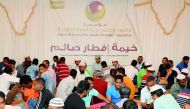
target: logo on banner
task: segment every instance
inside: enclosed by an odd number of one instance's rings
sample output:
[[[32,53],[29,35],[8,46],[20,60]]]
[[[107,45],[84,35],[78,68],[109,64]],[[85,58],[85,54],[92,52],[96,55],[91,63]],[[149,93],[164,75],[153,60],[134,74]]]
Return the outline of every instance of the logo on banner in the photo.
[[[50,0],[50,8],[53,9],[64,9],[64,0]]]
[[[104,17],[105,13],[105,8],[103,4],[101,2],[97,1],[92,1],[91,3],[87,5],[85,10],[87,18],[92,21],[98,21],[102,19]]]

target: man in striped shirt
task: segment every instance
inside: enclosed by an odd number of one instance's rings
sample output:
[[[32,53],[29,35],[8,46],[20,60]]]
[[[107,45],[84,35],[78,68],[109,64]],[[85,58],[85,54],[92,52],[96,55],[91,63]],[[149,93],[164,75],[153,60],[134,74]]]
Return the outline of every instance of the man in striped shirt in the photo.
[[[181,107],[182,108],[183,108],[187,100],[190,99],[190,80],[188,80],[187,85],[187,87],[185,89],[181,90],[177,96],[177,101]]]
[[[60,61],[56,66],[54,69],[58,76],[60,82],[63,78],[64,78],[68,77],[70,73],[69,72],[69,68],[65,63],[65,57],[61,57],[60,60]]]

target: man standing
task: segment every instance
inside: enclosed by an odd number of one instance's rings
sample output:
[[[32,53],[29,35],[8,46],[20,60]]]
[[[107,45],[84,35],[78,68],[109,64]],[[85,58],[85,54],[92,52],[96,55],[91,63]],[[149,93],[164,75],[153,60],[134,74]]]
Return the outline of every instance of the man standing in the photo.
[[[18,71],[17,76],[17,77],[21,78],[20,77],[26,74],[26,71],[29,66],[31,66],[31,60],[30,56],[29,56],[25,57],[25,58],[24,62],[20,64],[16,67],[17,71]]]
[[[10,68],[11,66],[13,73],[12,71],[12,75],[16,77],[18,72],[16,69],[15,64],[16,66],[16,61],[12,59],[10,59],[9,62]]]
[[[34,83],[34,90],[39,93],[39,97],[36,104],[35,109],[48,109],[48,107],[49,101],[53,98],[54,98],[53,94],[47,89],[45,87],[45,80],[42,78],[37,78]]]
[[[0,73],[3,73],[5,67],[8,66],[9,58],[8,57],[4,57],[2,62],[0,62]]]
[[[57,65],[59,62],[59,57],[57,56],[53,56],[53,63],[52,67],[54,70],[55,66],[57,66]]]
[[[45,84],[46,88],[50,90],[52,93],[53,94],[54,94],[55,88],[54,81],[52,76],[48,70],[47,69],[45,65],[46,64],[40,64],[39,67],[39,74],[40,76],[38,77],[42,77],[45,81]]]
[[[69,76],[69,68],[65,63],[66,59],[65,61],[65,57],[61,57],[60,60],[59,65],[58,63],[54,69],[55,71],[58,75],[58,77],[59,81],[57,82],[61,81],[64,77],[65,78]]]
[[[142,69],[144,61],[143,63],[143,56],[139,56],[137,60],[137,65],[135,66],[139,69],[137,70],[140,71]]]
[[[75,77],[76,79],[77,71],[74,69],[73,68],[70,72],[70,76],[66,77],[67,78],[62,79],[57,88],[57,93],[56,97],[64,99],[62,100],[65,101],[68,96],[72,93],[72,91],[74,88],[75,82],[74,84]]]
[[[188,68],[189,58],[189,56],[184,56],[182,62],[180,63],[176,66],[180,71],[184,68]]]
[[[45,64],[46,67],[48,72],[50,72],[50,73],[53,78],[54,82],[54,86],[58,85],[57,84],[56,78],[56,74],[53,68],[52,69],[52,65],[51,67],[50,64],[49,60],[45,60],[44,59],[43,64]]]
[[[82,98],[87,96],[88,93],[90,88],[90,84],[86,81],[80,81],[76,89],[76,93],[73,93],[68,96],[64,104],[64,109],[86,109],[85,104],[85,103],[82,99]]]
[[[38,59],[36,58],[34,58],[32,62],[32,65],[31,66],[27,68],[26,72],[27,73],[25,74],[30,76],[32,80],[36,80],[35,79],[37,75],[39,70],[37,64],[38,66]]]
[[[71,64],[70,69],[72,69],[78,70],[79,69],[79,65],[81,61],[81,60],[77,58],[78,59],[74,59],[74,65],[72,65]]]
[[[100,71],[102,67],[101,66],[101,57],[98,55],[95,56],[95,61],[97,62],[93,63],[92,68],[92,70],[91,70],[93,74],[95,71]]]

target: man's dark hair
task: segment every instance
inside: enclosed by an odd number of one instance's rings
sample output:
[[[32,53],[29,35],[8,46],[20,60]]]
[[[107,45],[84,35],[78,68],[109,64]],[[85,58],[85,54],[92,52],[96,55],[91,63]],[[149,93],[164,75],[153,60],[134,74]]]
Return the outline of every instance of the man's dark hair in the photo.
[[[35,79],[36,82],[42,84],[44,87],[45,85],[45,80],[42,78],[39,78]]]
[[[154,95],[155,94],[159,97],[163,95],[164,94],[162,89],[157,89],[159,90],[156,90],[152,92],[151,91],[151,95]]]
[[[107,65],[106,61],[102,61],[101,64],[102,68],[108,67],[107,66]]]
[[[125,74],[125,69],[121,67],[122,68],[118,68],[117,71],[118,72],[123,74],[124,76]]]
[[[2,98],[5,102],[5,95],[1,90],[0,92],[0,98]]]
[[[60,60],[60,62],[65,62],[65,57],[61,57]]]
[[[56,59],[58,60],[59,58],[57,55],[52,57]]]
[[[38,61],[39,62],[37,58],[34,58],[32,62],[32,64],[37,65],[38,65]]]
[[[137,61],[136,60],[132,60],[131,64],[134,68],[137,64]]]
[[[32,81],[31,77],[28,75],[23,75],[25,76],[21,76],[19,83],[22,85],[25,84],[31,83]]]
[[[76,92],[81,94],[85,91],[86,91],[90,89],[90,85],[87,81],[81,80],[83,81],[80,81],[76,89]]]
[[[115,78],[115,83],[119,78],[123,83],[123,77],[120,75],[116,75],[118,76],[115,76],[114,80]]]
[[[156,79],[152,76],[148,76],[146,80],[146,82],[150,82],[155,80]]]
[[[169,63],[173,64],[173,61],[171,60],[169,60]]]
[[[9,57],[4,57],[3,60],[4,62],[5,60],[9,61]]]
[[[126,100],[123,104],[123,108],[126,109],[138,109],[138,106],[136,102],[132,100]]]
[[[110,75],[113,77],[115,77],[116,73],[116,69],[111,69],[110,71]]]
[[[45,64],[40,64],[39,67],[43,67],[46,68]]]
[[[171,68],[170,64],[166,64],[165,69],[167,69]],[[167,72],[166,71],[166,73],[167,73]]]
[[[164,60],[165,58],[168,62],[168,58],[167,57],[163,57]]]
[[[6,66],[4,69],[4,73],[11,74],[13,70],[12,69],[10,66]]]
[[[91,77],[86,77],[85,80],[86,81],[90,80],[93,81],[95,80]]]
[[[44,60],[44,62],[48,64],[49,66],[50,64],[49,60]]]
[[[77,71],[75,69],[71,69],[70,71],[70,75],[75,78],[77,74]]]
[[[16,61],[12,59],[10,59],[9,62],[9,64],[15,65],[16,63]]]
[[[183,59],[183,61],[188,60],[189,60],[189,56],[184,56]]]

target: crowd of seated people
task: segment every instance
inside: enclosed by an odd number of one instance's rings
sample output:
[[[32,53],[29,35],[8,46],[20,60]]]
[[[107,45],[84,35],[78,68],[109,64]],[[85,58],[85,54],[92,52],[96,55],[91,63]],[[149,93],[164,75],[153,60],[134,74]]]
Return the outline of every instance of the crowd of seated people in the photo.
[[[0,64],[0,109],[190,109],[190,77],[189,56],[184,56],[181,62],[175,66],[173,61],[165,57],[162,58],[162,62],[158,67],[158,71],[154,68],[157,68],[149,62],[143,61],[143,56],[139,56],[137,59],[131,60],[131,63],[125,63],[128,66],[120,65],[119,60],[115,59],[112,60],[112,65],[108,65],[106,61],[102,61],[100,55],[96,55],[90,70],[85,60],[77,59],[74,60],[74,65],[67,65],[65,57],[53,56],[53,64],[50,64],[51,60],[44,60],[41,62],[36,58],[31,60],[30,56],[25,57],[23,62],[21,64],[17,64],[15,60],[5,56]]]

